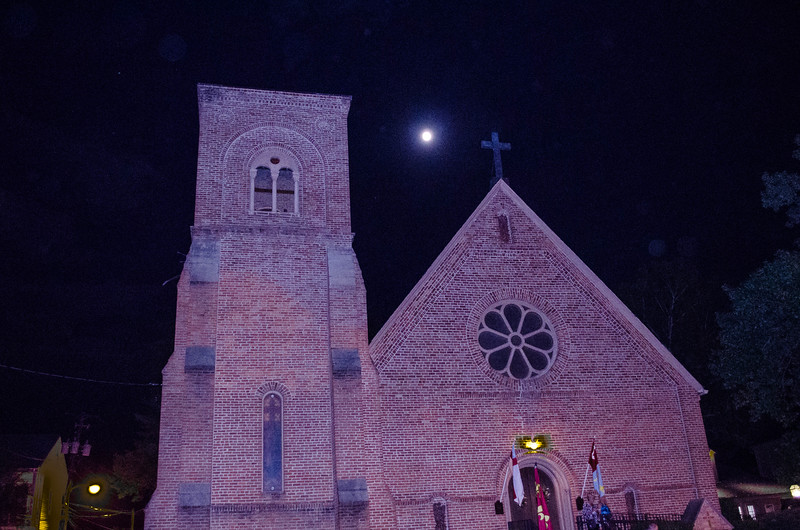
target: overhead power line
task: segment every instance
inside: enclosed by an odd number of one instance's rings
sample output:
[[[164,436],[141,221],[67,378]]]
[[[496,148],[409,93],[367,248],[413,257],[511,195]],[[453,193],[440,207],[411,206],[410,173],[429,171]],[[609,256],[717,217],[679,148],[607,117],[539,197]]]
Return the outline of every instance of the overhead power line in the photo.
[[[99,379],[86,378],[49,373],[0,364],[0,368],[36,375],[71,380],[104,384],[127,386],[146,386],[150,387],[162,385],[159,383],[137,383],[117,381],[97,380]]]

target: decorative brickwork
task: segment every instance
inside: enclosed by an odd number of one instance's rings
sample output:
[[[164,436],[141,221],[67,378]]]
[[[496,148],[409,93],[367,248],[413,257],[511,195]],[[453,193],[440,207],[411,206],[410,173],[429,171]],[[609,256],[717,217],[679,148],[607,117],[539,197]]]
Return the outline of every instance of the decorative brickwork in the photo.
[[[147,509],[146,528],[401,529],[507,529],[511,519],[529,512],[511,509],[508,492],[510,448],[518,436],[548,440],[541,452],[517,455],[525,478],[536,464],[551,503],[550,514],[561,530],[574,528],[576,496],[581,493],[591,442],[596,442],[610,510],[681,514],[691,501],[711,529],[725,527],[713,517],[718,504],[699,405],[702,387],[504,181],[498,181],[374,339],[367,344],[365,288],[351,242],[346,124],[350,99],[336,96],[271,92],[203,85],[199,86],[200,126],[196,204],[192,249],[179,285],[175,351],[164,369],[158,487]],[[275,173],[289,168],[297,188],[279,188]],[[517,354],[524,356],[527,368],[510,368]],[[265,456],[269,451],[273,469],[265,473]],[[489,357],[508,345],[508,355]]]

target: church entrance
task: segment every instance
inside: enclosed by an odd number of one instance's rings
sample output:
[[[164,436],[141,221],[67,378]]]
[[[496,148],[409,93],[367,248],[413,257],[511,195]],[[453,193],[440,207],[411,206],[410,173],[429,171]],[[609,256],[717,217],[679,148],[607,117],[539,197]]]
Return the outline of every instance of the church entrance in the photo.
[[[524,500],[521,507],[513,500],[513,479],[510,478],[507,486],[509,494],[510,515],[509,530],[538,530],[538,505],[536,501],[534,467],[525,467],[520,469],[524,492]],[[550,516],[552,530],[561,530],[565,527],[560,524],[559,517],[558,495],[550,475],[539,466],[539,473],[540,484],[544,492],[546,506]]]

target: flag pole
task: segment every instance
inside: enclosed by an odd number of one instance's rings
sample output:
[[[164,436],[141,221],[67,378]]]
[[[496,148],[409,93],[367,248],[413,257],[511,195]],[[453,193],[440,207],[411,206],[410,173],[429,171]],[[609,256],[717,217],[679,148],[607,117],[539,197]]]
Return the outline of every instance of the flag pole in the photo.
[[[585,491],[586,482],[588,478],[589,469],[591,468],[591,464],[587,462],[587,466],[583,483],[581,494],[581,498],[583,498]],[[592,441],[592,452],[594,449],[594,445],[596,440],[593,436]],[[591,458],[591,452],[590,454],[590,460]]]
[[[581,493],[581,498],[585,497],[584,496],[585,489],[587,478],[588,480],[588,475],[590,467],[590,466],[588,463],[587,466],[583,483],[583,485]]]

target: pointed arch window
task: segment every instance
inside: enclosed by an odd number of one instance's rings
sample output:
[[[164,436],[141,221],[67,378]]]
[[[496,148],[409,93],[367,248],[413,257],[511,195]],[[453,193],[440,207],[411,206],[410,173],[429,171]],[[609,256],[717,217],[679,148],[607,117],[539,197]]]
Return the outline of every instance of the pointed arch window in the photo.
[[[283,397],[275,391],[266,393],[263,400],[263,492],[268,493],[277,493],[283,490]]]

